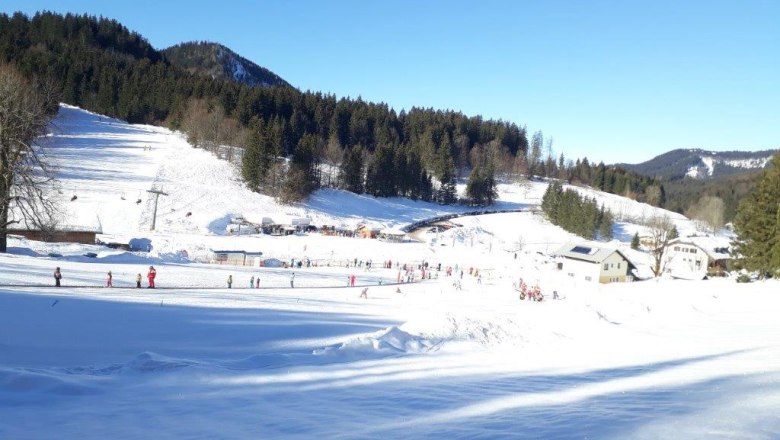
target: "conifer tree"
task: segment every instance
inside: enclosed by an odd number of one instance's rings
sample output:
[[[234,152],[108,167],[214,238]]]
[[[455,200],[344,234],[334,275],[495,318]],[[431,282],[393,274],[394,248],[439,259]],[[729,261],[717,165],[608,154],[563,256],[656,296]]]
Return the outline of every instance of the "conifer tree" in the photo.
[[[258,126],[259,122],[255,117],[250,125],[247,139],[242,158],[242,176],[249,188],[255,191],[259,190],[261,179],[260,159],[261,155],[261,146],[264,142],[261,131]]]
[[[631,249],[638,250],[640,245],[640,241],[639,236],[637,231],[632,238],[631,243],[630,245]]]
[[[482,206],[492,204],[497,195],[495,185],[494,173],[492,167],[488,166],[486,169],[478,165],[473,168],[466,187],[466,195],[471,204]]]
[[[768,169],[765,170],[757,185],[740,204],[734,222],[734,228],[738,238],[734,251],[738,267],[753,271],[757,271],[762,278],[768,275],[775,277],[780,276],[780,154],[774,156]]]
[[[316,151],[316,138],[312,135],[307,134],[301,137],[295,149],[283,187],[280,198],[282,202],[286,203],[299,201],[305,198],[316,188],[317,184],[315,177]]]
[[[613,232],[614,222],[612,214],[609,210],[603,210],[603,205],[602,208],[603,214],[599,223],[599,234],[601,239],[605,241],[610,241],[613,237]]]
[[[340,180],[342,187],[348,191],[360,194],[364,192],[364,166],[363,149],[358,145],[347,150],[341,165],[340,174]]]

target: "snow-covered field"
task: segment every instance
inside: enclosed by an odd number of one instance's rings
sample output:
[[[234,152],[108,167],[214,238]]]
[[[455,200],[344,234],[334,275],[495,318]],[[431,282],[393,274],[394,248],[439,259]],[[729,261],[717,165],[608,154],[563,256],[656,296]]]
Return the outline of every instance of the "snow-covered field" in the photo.
[[[364,220],[393,227],[463,208],[396,199],[378,199],[331,190],[317,192],[307,203],[288,208],[243,188],[231,166],[187,145],[179,135],[157,127],[131,125],[64,106],[49,142],[51,157],[57,161],[63,223],[78,226],[101,225],[106,241],[150,240],[152,252],[132,253],[90,245],[50,244],[11,238],[9,255],[0,255],[0,438],[556,438],[739,438],[772,439],[780,437],[780,285],[775,280],[741,285],[728,278],[704,281],[652,280],[625,284],[592,285],[562,277],[547,254],[574,237],[530,212],[457,218],[461,227],[439,234],[427,234],[425,242],[396,244],[362,239],[317,236],[226,236],[224,230],[232,217],[256,218],[278,212],[309,216],[318,224],[352,223]],[[299,269],[234,267],[205,264],[211,248],[262,250],[265,256],[283,260],[308,258],[318,265]],[[434,270],[432,279],[398,286],[397,264],[416,264],[464,269],[461,291],[452,286],[456,278]],[[545,185],[537,182],[526,188],[501,185],[499,208],[526,208],[539,202]],[[585,190],[627,218],[647,216],[655,209],[615,196]],[[511,285],[522,277],[548,295],[555,289],[563,298],[536,303],[519,301]],[[133,288],[136,273],[146,274],[149,264],[158,268],[157,290]],[[622,248],[639,227],[627,220],[616,225],[615,245]],[[156,231],[150,233],[151,203],[145,190],[162,188]],[[62,267],[64,288],[49,287],[54,266]],[[695,229],[687,219],[670,214],[681,232]],[[374,262],[372,270],[343,266],[354,259]],[[102,288],[107,271],[114,273],[114,289]],[[250,277],[260,276],[261,289],[248,289]],[[641,271],[646,255],[633,252]],[[233,289],[225,288],[228,274],[234,278]],[[393,260],[393,269],[380,268],[385,260]],[[469,276],[469,269],[479,269],[482,277]],[[357,287],[345,287],[354,273]]]

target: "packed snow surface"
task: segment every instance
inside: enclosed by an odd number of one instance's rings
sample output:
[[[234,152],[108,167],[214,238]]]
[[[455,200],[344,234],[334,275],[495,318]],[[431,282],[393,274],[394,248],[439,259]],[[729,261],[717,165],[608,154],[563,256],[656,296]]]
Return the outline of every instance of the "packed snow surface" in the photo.
[[[694,281],[662,279],[601,285],[578,281],[559,272],[552,251],[575,238],[532,211],[459,217],[448,231],[421,233],[419,242],[395,243],[311,234],[283,237],[226,234],[226,227],[234,217],[257,218],[280,213],[311,218],[314,224],[340,225],[366,221],[392,229],[429,217],[467,209],[399,199],[378,199],[332,190],[317,191],[306,203],[290,207],[244,189],[231,165],[187,144],[179,134],[155,127],[132,125],[64,106],[49,139],[51,157],[58,162],[58,183],[65,220],[74,225],[100,224],[105,241],[144,243],[146,250],[131,252],[94,245],[43,243],[12,236],[8,254],[0,254],[0,438],[361,438],[631,438],[772,439],[780,437],[780,283],[771,280],[740,285],[728,278]],[[647,277],[650,257],[626,246],[635,232],[645,233],[641,219],[660,213],[658,209],[616,196],[577,188],[620,214],[611,245],[626,253]],[[280,262],[311,261],[300,268],[209,265],[210,248],[257,250]],[[501,185],[498,209],[534,208],[547,185],[537,181],[527,186]],[[542,289],[544,302],[520,301],[513,286],[521,279]],[[135,288],[135,275],[145,276],[150,265],[157,267],[157,289]],[[150,233],[152,186],[169,194],[159,200],[156,231]],[[695,231],[695,225],[681,216],[666,212],[682,233]],[[414,268],[416,282],[397,284],[405,265]],[[63,288],[51,288],[53,267],[61,267]],[[430,279],[420,280],[422,263],[427,261]],[[115,288],[103,287],[111,270]],[[346,287],[354,274],[356,287]]]

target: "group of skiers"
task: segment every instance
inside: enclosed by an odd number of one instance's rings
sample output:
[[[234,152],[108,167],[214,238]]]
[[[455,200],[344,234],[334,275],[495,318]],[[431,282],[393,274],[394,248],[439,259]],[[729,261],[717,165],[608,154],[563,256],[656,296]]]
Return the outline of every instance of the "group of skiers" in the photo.
[[[248,288],[253,289],[259,289],[261,280],[259,274],[256,278],[253,274],[249,279]],[[233,279],[232,274],[229,274],[227,280],[227,285],[229,289],[232,289]]]
[[[515,285],[516,289],[519,293],[519,299],[522,300],[529,299],[527,300],[532,301],[541,302],[544,298],[544,297],[539,286],[535,284],[530,290],[524,280],[520,277],[519,283]],[[557,297],[557,291],[555,296]]]
[[[147,288],[155,288],[156,269],[152,266],[149,266],[149,270],[147,274],[148,284]],[[63,277],[60,267],[56,267],[53,275],[55,282],[55,287],[61,287],[61,281]],[[105,287],[113,287],[113,276],[112,271],[108,271],[106,278],[106,282]],[[142,278],[141,273],[138,273],[135,278],[136,284],[136,288],[141,288]]]

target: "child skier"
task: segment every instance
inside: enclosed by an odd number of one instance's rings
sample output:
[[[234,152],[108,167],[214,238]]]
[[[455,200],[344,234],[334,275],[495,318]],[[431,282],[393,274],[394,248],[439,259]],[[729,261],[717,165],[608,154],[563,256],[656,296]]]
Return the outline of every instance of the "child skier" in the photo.
[[[141,273],[138,273],[136,277],[136,288],[141,288],[142,277]]]
[[[106,287],[113,287],[112,280],[113,279],[112,272],[110,271],[108,271],[106,282]]]
[[[147,275],[148,281],[148,288],[155,288],[156,269],[152,266],[149,266],[149,271]]]
[[[232,288],[232,275],[229,275],[227,279],[228,289]]]

